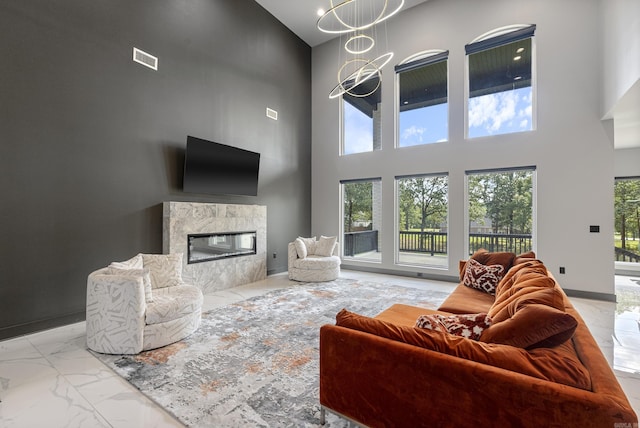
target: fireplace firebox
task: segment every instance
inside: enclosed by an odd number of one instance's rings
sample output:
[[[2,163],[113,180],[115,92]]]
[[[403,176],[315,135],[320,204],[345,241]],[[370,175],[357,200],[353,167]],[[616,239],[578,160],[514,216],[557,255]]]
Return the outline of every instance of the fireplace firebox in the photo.
[[[189,234],[187,239],[188,251],[187,264],[198,263],[226,258],[256,254],[256,231],[250,232],[205,233],[199,234]]]

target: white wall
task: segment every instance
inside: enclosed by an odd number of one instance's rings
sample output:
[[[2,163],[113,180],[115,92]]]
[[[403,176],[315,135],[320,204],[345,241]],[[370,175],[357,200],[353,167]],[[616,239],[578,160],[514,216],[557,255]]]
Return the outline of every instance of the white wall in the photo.
[[[458,259],[465,259],[464,180],[465,170],[536,165],[537,169],[537,253],[565,288],[595,293],[614,294],[613,242],[613,147],[600,119],[602,70],[599,49],[601,36],[598,31],[600,6],[599,0],[543,0],[533,2],[529,0],[431,0],[390,19],[387,25],[389,46],[395,53],[394,61],[383,70],[382,151],[339,157],[339,101],[328,99],[328,93],[335,85],[339,49],[337,39],[314,48],[312,54],[312,231],[316,234],[338,234],[340,226],[339,180],[366,177],[383,177],[383,262],[378,265],[366,265],[385,269],[457,277]],[[537,80],[537,131],[499,136],[469,141],[464,139],[464,111],[465,45],[479,35],[495,28],[512,24],[536,24]],[[394,267],[394,178],[397,174],[449,172],[449,192],[450,258],[448,271]],[[414,53],[429,49],[449,49],[449,142],[394,150],[394,64]],[[589,233],[589,225],[600,225],[600,234]],[[566,268],[566,275],[558,275],[560,265]]]
[[[640,177],[640,148],[629,148],[631,149],[615,150],[614,155],[614,166],[615,177]]]
[[[604,86],[602,108],[603,117],[610,117],[611,111],[616,104],[640,77],[640,0],[600,0],[601,6],[601,24],[603,45],[602,58],[602,65],[604,69]]]

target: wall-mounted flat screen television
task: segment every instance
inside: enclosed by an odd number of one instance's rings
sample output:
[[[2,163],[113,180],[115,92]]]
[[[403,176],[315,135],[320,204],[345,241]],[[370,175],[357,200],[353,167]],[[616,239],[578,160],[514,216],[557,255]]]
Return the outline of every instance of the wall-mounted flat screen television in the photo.
[[[188,136],[187,141],[185,157],[183,183],[183,191],[191,193],[257,196],[260,154],[258,153],[202,139]]]

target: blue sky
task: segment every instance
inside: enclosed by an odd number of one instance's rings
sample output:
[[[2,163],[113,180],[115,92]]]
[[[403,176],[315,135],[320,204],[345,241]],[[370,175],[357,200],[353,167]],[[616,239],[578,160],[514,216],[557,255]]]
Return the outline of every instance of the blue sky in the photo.
[[[477,97],[470,99],[468,116],[469,126],[469,138],[517,132],[528,131],[532,129],[532,94],[531,87],[518,89]]]
[[[399,146],[404,147],[430,143],[439,142],[443,142],[448,140],[448,103],[444,103],[438,105],[405,111],[400,113]]]
[[[473,138],[517,132],[528,131],[532,129],[532,94],[531,87],[518,89],[472,98],[469,102],[468,120],[469,124],[468,137]],[[448,140],[448,103],[434,106],[406,111],[400,114],[399,139],[399,146],[404,147],[446,141]],[[344,154],[359,153],[373,150],[373,120],[357,110],[348,103],[344,102]]]

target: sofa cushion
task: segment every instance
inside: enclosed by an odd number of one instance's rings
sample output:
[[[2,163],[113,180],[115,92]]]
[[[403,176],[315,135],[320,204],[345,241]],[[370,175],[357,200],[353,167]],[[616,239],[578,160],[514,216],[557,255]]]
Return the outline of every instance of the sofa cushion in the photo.
[[[142,254],[144,267],[149,269],[150,273],[152,286],[154,289],[182,285],[182,261],[183,257],[182,253],[174,253],[172,254]]]
[[[107,269],[106,273],[110,275],[118,275],[132,277],[141,277],[144,285],[145,301],[147,303],[153,302],[152,286],[151,282],[150,273],[148,269],[122,269],[114,267],[109,266]]]
[[[525,261],[513,266],[510,270],[508,270],[496,288],[496,298],[504,292],[511,288],[516,283],[529,277],[544,276],[548,276],[547,268],[541,261],[534,259]]]
[[[294,244],[298,258],[302,259],[306,258],[308,254],[306,246],[304,242],[301,238],[297,238],[294,242]]]
[[[534,251],[530,251],[517,255],[514,260],[513,265],[513,266],[529,261],[536,260],[536,255]]]
[[[479,290],[467,287],[463,284],[459,284],[440,306],[438,310],[446,312],[462,314],[488,312],[495,300],[494,296]]]
[[[332,256],[337,240],[337,237],[334,236],[332,237],[321,236],[316,245],[316,250],[315,254],[321,256],[327,257]]]
[[[491,320],[486,313],[481,313],[477,314],[456,314],[452,315],[430,314],[421,315],[417,320],[415,324],[416,328],[423,328],[447,332],[454,335],[468,338],[474,340],[478,340],[483,332],[491,326]]]
[[[470,258],[484,265],[494,265],[499,264],[503,266],[506,273],[512,266],[516,256],[515,253],[507,252],[490,252],[485,249],[481,248],[474,253]]]
[[[446,312],[430,309],[423,307],[401,304],[394,304],[373,318],[396,324],[412,327],[414,326],[418,317],[427,314],[439,314],[447,316],[452,314]]]
[[[526,375],[583,389],[590,390],[591,386],[590,376],[587,370],[582,364],[570,347],[564,347],[559,349],[541,348],[530,351],[512,346],[480,342],[438,331],[397,325],[383,321],[353,313],[343,309],[336,315],[336,325],[372,334],[395,341],[401,342],[472,361],[508,370]]]
[[[498,323],[508,319],[515,314],[518,307],[524,306],[530,304],[538,304],[551,307],[564,312],[564,298],[560,289],[555,287],[555,283],[552,278],[546,277],[546,279],[531,279],[527,281],[528,285],[524,284],[512,287],[511,292],[505,294],[506,297],[500,300],[497,299],[488,312],[494,323]]]
[[[499,343],[517,347],[530,349],[542,347],[554,347],[566,341],[572,337],[578,324],[576,319],[567,313],[546,305],[538,304],[524,304],[516,309],[515,314],[506,320],[493,325],[482,333],[480,341],[491,343]]]
[[[462,281],[463,285],[491,294],[495,294],[496,287],[504,275],[505,270],[503,266],[499,264],[491,265],[484,265],[471,258],[466,264],[465,271]]]
[[[147,305],[145,316],[145,324],[157,324],[166,322],[181,318],[200,310],[203,302],[203,296],[201,290],[197,287],[190,285],[177,285],[179,286],[165,287],[154,291],[154,302]]]
[[[294,261],[293,266],[295,268],[306,270],[325,270],[334,268],[340,265],[341,261],[339,257],[335,256],[328,257],[312,255],[308,255],[305,259],[298,259]]]
[[[303,237],[299,237],[297,238],[302,240],[306,247],[307,253],[307,255],[315,255],[316,253],[316,247],[317,243],[315,235],[314,237],[307,238]]]

